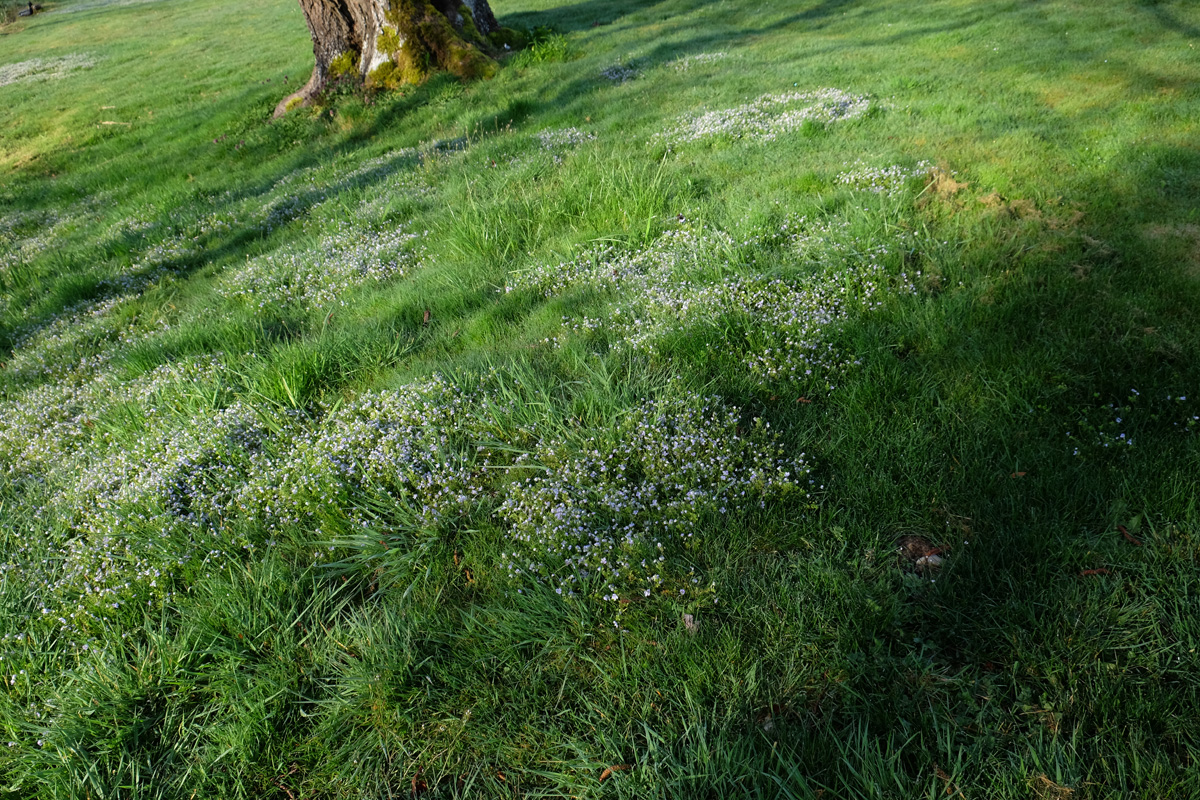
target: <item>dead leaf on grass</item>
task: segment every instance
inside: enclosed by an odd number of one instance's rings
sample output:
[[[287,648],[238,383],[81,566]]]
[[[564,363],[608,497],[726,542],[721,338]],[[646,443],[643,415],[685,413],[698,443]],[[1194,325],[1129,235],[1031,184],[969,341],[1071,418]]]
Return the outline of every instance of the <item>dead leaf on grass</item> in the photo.
[[[1052,217],[1050,220],[1050,227],[1055,230],[1066,230],[1075,228],[1085,217],[1084,212],[1077,209],[1073,209],[1064,217]]]
[[[979,199],[984,206],[1010,218],[1023,219],[1041,219],[1042,215],[1034,203],[1030,200],[1022,198],[1011,200],[994,191]]]
[[[630,764],[616,764],[605,769],[601,774],[599,781],[602,783],[618,771],[625,771],[630,769]]]
[[[941,198],[950,198],[971,184],[957,181],[951,173],[939,167],[931,170],[925,190]]]
[[[897,553],[904,561],[914,562],[920,558],[941,553],[941,549],[932,544],[929,540],[922,536],[916,535],[904,535],[897,540]]]
[[[942,781],[945,788],[945,792],[948,797],[964,797],[963,793],[954,782],[951,776],[941,769],[936,762],[933,768],[938,779]]]
[[[1072,788],[1060,785],[1056,783],[1043,774],[1033,779],[1033,789],[1041,800],[1066,800],[1072,796],[1075,790]]]
[[[790,710],[786,705],[779,703],[775,703],[768,708],[760,712],[756,718],[756,722],[761,729],[766,733],[770,733],[776,729],[776,720],[781,720],[790,714]]]
[[[1144,237],[1152,241],[1177,248],[1181,251],[1183,273],[1194,278],[1200,278],[1200,225],[1192,223],[1173,224],[1155,224],[1144,227],[1142,231]]]

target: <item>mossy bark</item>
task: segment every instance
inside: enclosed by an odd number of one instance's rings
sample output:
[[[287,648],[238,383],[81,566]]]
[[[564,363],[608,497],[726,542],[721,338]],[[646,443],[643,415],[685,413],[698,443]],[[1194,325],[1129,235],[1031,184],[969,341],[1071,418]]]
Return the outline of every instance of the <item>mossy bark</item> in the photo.
[[[423,81],[434,71],[446,70],[462,78],[492,77],[497,67],[496,59],[507,41],[506,33],[514,33],[499,26],[487,0],[299,0],[313,39],[315,64],[310,80],[302,89],[281,100],[275,111],[276,118],[297,106],[310,104],[335,80],[354,80],[372,87],[391,88]]]

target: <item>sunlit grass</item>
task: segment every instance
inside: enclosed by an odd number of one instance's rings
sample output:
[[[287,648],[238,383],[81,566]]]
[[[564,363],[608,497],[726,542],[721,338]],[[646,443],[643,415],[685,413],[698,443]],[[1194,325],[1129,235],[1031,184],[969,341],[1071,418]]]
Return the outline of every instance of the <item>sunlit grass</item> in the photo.
[[[311,46],[296,3],[64,1],[1,36],[0,77],[82,53],[90,66],[0,84],[0,739],[0,774],[18,796],[257,797],[515,796],[729,797],[1189,797],[1197,794],[1197,478],[1200,473],[1200,279],[1197,11],[1185,2],[772,4],[586,2],[497,4],[503,21],[536,31],[537,46],[512,57],[493,81],[464,85],[443,77],[390,96],[344,92],[270,123],[275,102],[307,77]]]

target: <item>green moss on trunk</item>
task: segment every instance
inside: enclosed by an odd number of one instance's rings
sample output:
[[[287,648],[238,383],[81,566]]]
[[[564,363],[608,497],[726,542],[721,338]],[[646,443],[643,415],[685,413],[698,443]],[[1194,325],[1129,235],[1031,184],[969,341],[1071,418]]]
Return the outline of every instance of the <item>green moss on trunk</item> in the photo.
[[[488,39],[492,45],[498,50],[508,49],[513,51],[523,49],[529,45],[529,37],[525,34],[512,28],[502,27],[500,29],[488,34]]]
[[[497,66],[495,60],[483,52],[456,29],[449,19],[438,11],[432,4],[426,3],[426,12],[418,26],[420,39],[428,48],[436,65],[463,79],[488,78],[494,76]],[[479,37],[468,14],[464,22],[464,32],[468,26]]]
[[[395,27],[387,28],[376,46],[389,57],[391,63],[380,66],[368,76],[368,85],[384,88],[393,88],[406,84],[422,83],[435,70],[445,70],[463,79],[491,78],[499,67],[493,55],[497,46],[480,34],[467,8],[463,6],[458,10],[463,20],[462,31],[431,3],[414,0],[400,0],[394,3],[387,20]]]
[[[358,71],[359,55],[352,51],[346,51],[341,54],[330,62],[329,71],[330,78],[335,80],[356,74]]]

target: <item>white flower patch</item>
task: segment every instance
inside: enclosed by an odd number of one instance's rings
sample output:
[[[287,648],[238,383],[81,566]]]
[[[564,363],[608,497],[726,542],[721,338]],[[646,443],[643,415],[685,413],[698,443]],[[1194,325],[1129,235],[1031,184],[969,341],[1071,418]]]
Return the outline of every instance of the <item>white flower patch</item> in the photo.
[[[390,151],[382,155],[364,161],[351,171],[338,174],[336,180],[346,184],[356,185],[361,183],[369,185],[380,180],[385,179],[399,172],[412,169],[419,164],[422,157],[421,151],[413,146]]]
[[[167,601],[180,573],[197,570],[224,558],[229,549],[228,539],[219,535],[233,489],[241,484],[267,431],[256,415],[243,405],[205,414],[171,425],[158,424],[134,442],[105,442],[78,450],[62,463],[41,464],[42,470],[27,486],[41,486],[46,498],[27,508],[25,539],[9,551],[0,572],[29,586],[48,621],[55,621],[69,642],[79,645],[129,602],[146,607]],[[109,381],[106,391],[116,391],[108,400],[135,401],[134,394]],[[144,389],[165,384],[161,373],[142,383]],[[92,441],[108,438],[92,432]]]
[[[59,237],[61,230],[70,221],[51,211],[41,213],[19,212],[0,221],[0,273],[6,272],[17,266],[29,263],[53,245]]]
[[[228,408],[189,419],[183,425],[157,427],[134,444],[113,448],[111,453],[81,471],[66,495],[66,505],[76,511],[76,529],[89,537],[119,535],[130,512],[155,515],[156,521],[166,527],[179,522],[206,530],[232,511],[235,489],[244,483],[253,461],[252,456],[272,433],[259,415],[248,406],[238,402]]]
[[[21,62],[0,66],[0,87],[16,84],[61,79],[76,71],[93,67],[97,61],[89,54],[69,54],[58,58],[43,59],[37,58]]]
[[[398,197],[408,202],[419,202],[427,204],[436,192],[424,176],[411,172],[398,172],[391,174],[380,182],[372,185],[369,191],[359,205],[358,213],[359,219],[383,223]]]
[[[833,391],[836,381],[861,362],[847,356],[829,341],[830,330],[849,317],[849,310],[865,311],[872,307],[873,297],[885,279],[884,271],[874,265],[839,274],[836,280],[797,284],[781,280],[759,281],[736,281],[726,286],[710,287],[698,297],[697,305],[710,314],[719,314],[722,309],[734,309],[733,314],[741,317],[741,332],[746,341],[746,368],[763,386],[786,382],[815,382],[823,391]]]
[[[1123,452],[1135,446],[1135,439],[1140,441],[1140,434],[1135,438],[1135,430],[1145,430],[1146,421],[1163,422],[1170,421],[1173,429],[1181,433],[1190,435],[1200,431],[1200,415],[1190,409],[1188,395],[1167,393],[1164,400],[1161,395],[1145,395],[1136,389],[1130,389],[1125,401],[1093,406],[1085,406],[1074,409],[1075,419],[1070,425],[1072,430],[1065,432],[1074,456],[1081,458],[1092,458]]]
[[[781,381],[815,382],[826,390],[858,363],[833,347],[829,334],[852,313],[863,313],[879,306],[886,291],[912,293],[916,290],[906,275],[893,278],[873,259],[885,251],[867,247],[856,253],[840,253],[836,242],[821,237],[834,231],[832,225],[807,226],[795,220],[770,235],[801,258],[822,255],[830,267],[804,281],[752,276],[723,277],[739,259],[739,245],[724,231],[682,229],[666,233],[644,250],[623,251],[611,246],[592,250],[574,260],[514,274],[508,289],[532,288],[549,297],[576,287],[586,287],[610,296],[611,304],[603,318],[565,319],[564,330],[604,337],[610,345],[654,353],[670,336],[720,325],[724,336],[746,350],[746,368],[765,386]]]
[[[691,287],[683,293],[668,282],[650,286],[641,296],[615,303],[605,327],[634,349],[653,352],[668,335],[710,326],[720,319],[729,334],[736,332],[746,351],[745,367],[764,386],[783,381],[817,382],[822,390],[833,390],[836,380],[859,363],[838,350],[828,339],[834,327],[848,318],[851,310],[866,311],[878,302],[874,298],[887,275],[876,265],[845,270],[832,279],[803,282],[756,278],[735,278],[722,283]]]
[[[627,251],[610,244],[586,251],[576,259],[551,265],[543,265],[511,274],[505,292],[521,289],[535,289],[547,297],[559,294],[573,286],[580,285],[607,291],[617,291],[633,283],[639,288],[645,285],[647,276],[656,276],[660,279],[688,280],[717,259],[727,263],[736,246],[732,238],[722,231],[686,228],[667,232],[645,249],[636,251]]]
[[[810,470],[803,457],[786,458],[766,423],[755,419],[748,432],[742,433],[740,410],[717,399],[692,395],[647,402],[622,416],[620,426],[611,431],[581,431],[576,435],[542,440],[533,454],[519,456],[513,469],[532,468],[534,473],[511,486],[498,514],[512,526],[512,549],[501,556],[512,579],[532,579],[565,595],[584,594],[614,601],[690,589],[690,574],[682,572],[681,550],[687,547],[704,520],[766,506],[768,502],[792,493],[804,493],[801,483]]]
[[[105,284],[123,291],[143,291],[148,285],[204,261],[213,243],[240,232],[268,234],[303,217],[305,230],[318,230],[327,224],[320,211],[331,197],[347,189],[367,188],[354,219],[377,225],[383,221],[396,198],[417,199],[428,197],[433,191],[424,177],[407,168],[414,166],[420,153],[413,147],[380,156],[349,168],[340,163],[296,170],[275,183],[267,193],[245,197],[231,191],[199,198],[201,211],[193,218],[181,220],[160,220],[153,205],[108,227],[108,236],[138,241],[142,249],[125,272],[105,280]],[[204,214],[204,206],[214,208]],[[382,238],[390,240],[390,232]],[[386,240],[378,246],[386,248]]]
[[[62,215],[56,211],[47,209],[34,211],[26,210],[14,211],[0,217],[0,243],[7,247],[18,241],[32,229],[41,229],[58,224],[62,219]]]
[[[0,473],[9,480],[46,473],[55,467],[70,462],[77,449],[90,438],[94,407],[94,386],[78,386],[65,382],[50,382],[21,393],[14,398],[0,403]]]
[[[308,179],[307,183],[296,184],[301,182],[301,177],[294,174],[283,179],[278,183],[272,193],[255,212],[255,218],[258,225],[264,232],[269,233],[309,213],[320,206],[329,198],[329,185],[315,180],[311,173],[316,170],[303,170],[299,175]],[[277,191],[284,187],[288,191]]]
[[[54,8],[51,13],[64,14],[75,13],[105,8],[113,8],[161,2],[165,0],[84,0],[86,1],[67,4],[60,8]]]
[[[163,223],[158,217],[158,208],[153,204],[149,204],[141,210],[127,217],[122,218],[111,224],[103,234],[104,238],[115,239],[131,239],[146,240],[157,230],[163,227]]]
[[[148,416],[153,417],[169,409],[163,405],[169,402],[169,397],[184,388],[211,398],[228,375],[228,369],[223,360],[224,353],[219,352],[201,356],[192,356],[160,365],[141,376],[125,383],[120,390],[122,399],[136,404]]]
[[[615,83],[623,83],[635,79],[640,76],[641,71],[635,63],[629,62],[620,62],[601,70],[600,76]]]
[[[136,298],[132,293],[94,301],[86,302],[69,307],[42,324],[26,329],[18,338],[6,367],[7,375],[25,380],[52,378],[61,380],[70,374],[93,375],[111,360],[113,343],[132,340],[135,320],[120,313],[122,306]]]
[[[849,169],[840,173],[835,180],[837,184],[858,190],[867,191],[878,194],[895,194],[903,190],[911,180],[929,175],[934,166],[929,161],[921,161],[910,168],[899,165],[876,167],[860,163],[851,165]]]
[[[728,52],[720,51],[721,52],[702,53],[679,57],[667,63],[667,66],[678,72],[687,72],[693,68],[707,66],[717,63],[729,57]]]
[[[194,571],[224,560],[231,546],[220,527],[231,512],[234,493],[254,466],[257,451],[270,432],[253,409],[239,404],[218,412],[199,415],[179,426],[151,431],[130,445],[110,448],[110,454],[85,466],[60,490],[49,506],[55,518],[69,526],[65,538],[48,531],[58,568],[44,575],[39,585],[42,604],[55,612],[65,631],[80,637],[127,603],[151,604],[165,600],[167,587],[181,569]],[[37,564],[24,564],[17,568],[37,571]]]
[[[218,354],[181,360],[130,381],[121,381],[110,367],[116,354],[122,347],[159,333],[161,326],[147,334],[136,331],[133,322],[113,313],[129,298],[118,297],[69,311],[29,335],[15,351],[6,371],[14,379],[32,384],[28,389],[10,388],[10,395],[0,402],[0,473],[11,478],[36,475],[46,477],[74,475],[96,435],[95,422],[108,410],[122,403],[133,403],[147,418],[160,415],[159,401],[169,388],[183,386],[198,388],[215,383],[223,367]]]
[[[535,136],[543,150],[552,151],[575,147],[588,141],[596,140],[596,134],[582,131],[574,127],[560,129],[549,129],[538,132]]]
[[[699,115],[684,118],[675,126],[655,136],[675,143],[694,141],[714,136],[726,136],[762,142],[772,141],[782,135],[796,131],[808,122],[823,123],[844,122],[862,117],[870,109],[870,101],[866,95],[854,95],[831,87],[810,92],[794,92],[775,95],[765,95],[749,103],[733,108],[707,112]]]
[[[62,209],[25,210],[12,212],[0,218],[0,274],[19,265],[31,263],[42,253],[60,244],[70,235],[94,223],[114,202],[110,195],[104,192],[81,199]]]
[[[427,201],[435,192],[426,175],[415,171],[425,161],[421,150],[414,148],[404,148],[367,161],[342,180],[364,187],[368,191],[359,206],[359,218],[368,221],[382,221],[395,198],[402,198],[407,201]]]
[[[343,223],[334,232],[324,234],[312,248],[294,247],[256,257],[222,281],[217,291],[227,298],[238,298],[259,308],[275,306],[311,309],[336,304],[345,305],[343,294],[368,283],[385,283],[410,273],[424,265],[425,248],[418,243],[424,234],[407,232],[402,226],[379,230]]]
[[[242,512],[274,528],[321,520],[321,515],[341,510],[355,526],[368,522],[354,499],[366,495],[414,510],[418,523],[431,528],[468,511],[480,502],[484,490],[479,476],[485,462],[466,439],[477,399],[437,378],[404,389],[366,394],[327,417],[315,428],[297,439],[283,458],[268,465],[238,492],[237,505]]]
[[[415,168],[445,151],[453,150],[459,146],[455,140],[451,142],[436,141],[418,148],[411,147],[391,151],[346,169],[338,162],[299,169],[278,180],[252,215],[264,231],[269,232],[301,217],[310,216],[332,196],[348,189],[363,188],[371,191],[362,203],[364,211],[378,211],[382,201],[389,200],[389,195],[424,196],[432,193],[432,188],[414,173]]]
[[[123,292],[139,294],[145,291],[150,285],[183,272],[189,267],[201,262],[212,240],[243,228],[243,222],[236,212],[222,211],[202,215],[198,219],[180,226],[177,230],[145,249],[124,272],[104,279],[103,285]],[[156,229],[158,225],[145,225],[140,228],[126,228],[132,237],[140,230],[143,241],[148,238],[145,234]],[[129,220],[121,222],[123,229],[127,225],[137,225]]]

